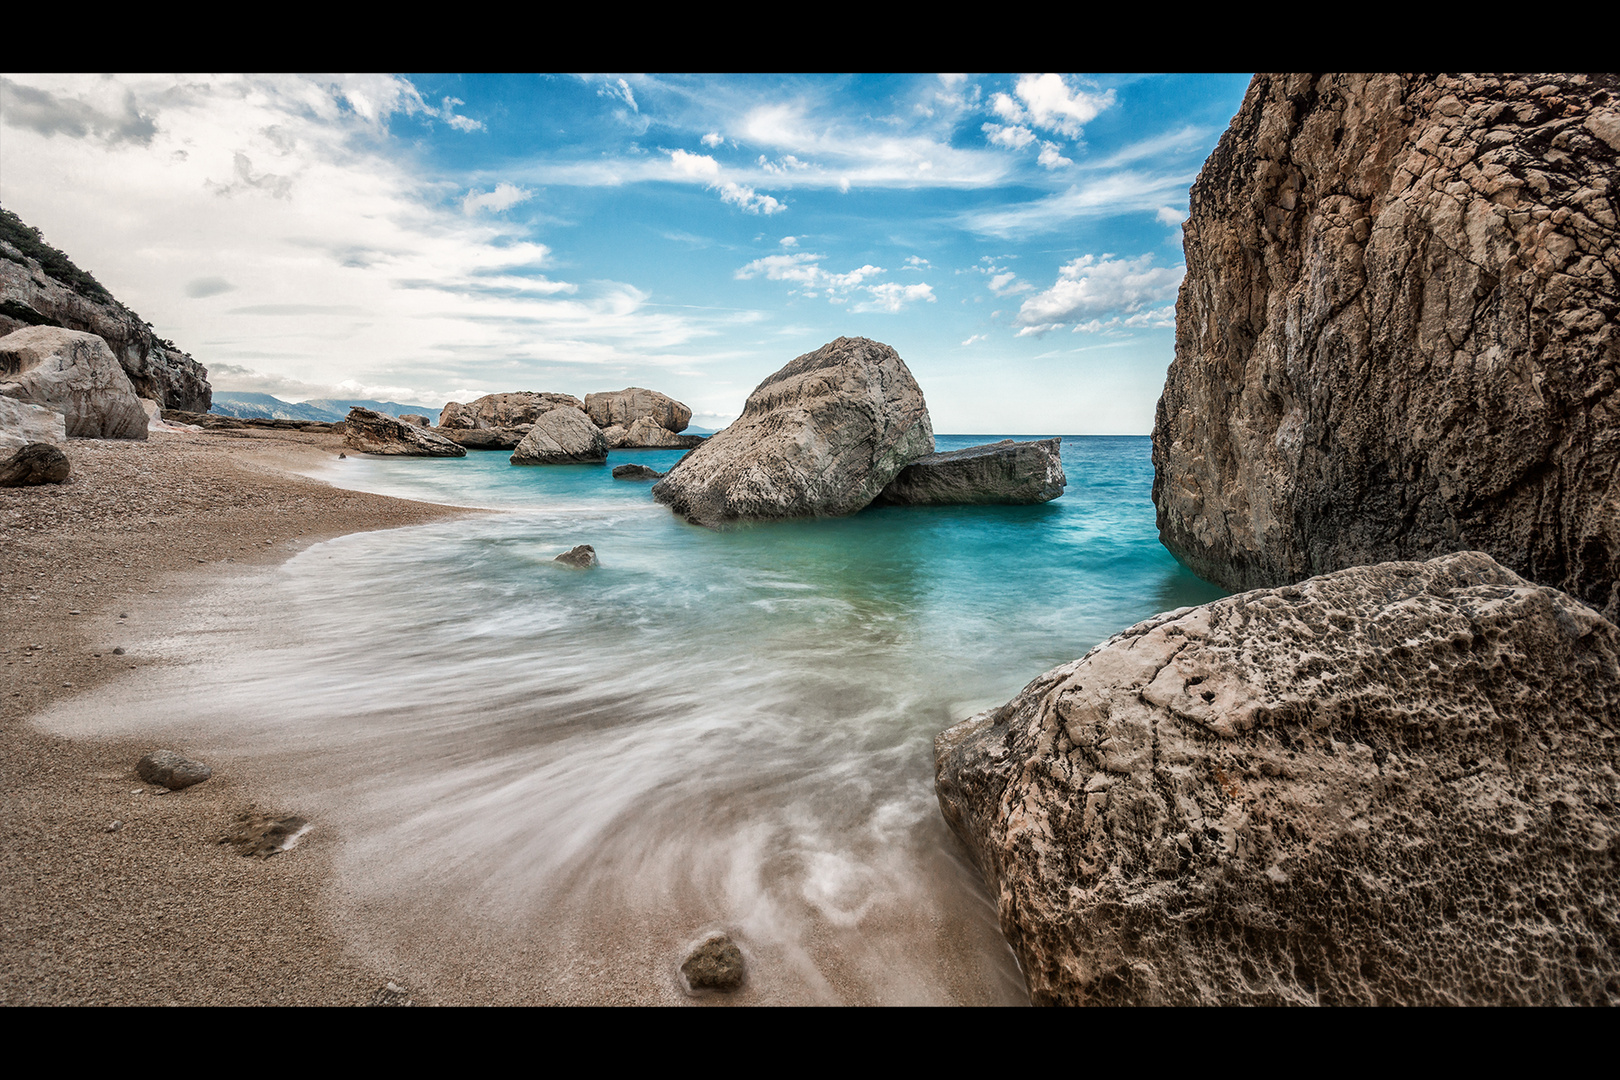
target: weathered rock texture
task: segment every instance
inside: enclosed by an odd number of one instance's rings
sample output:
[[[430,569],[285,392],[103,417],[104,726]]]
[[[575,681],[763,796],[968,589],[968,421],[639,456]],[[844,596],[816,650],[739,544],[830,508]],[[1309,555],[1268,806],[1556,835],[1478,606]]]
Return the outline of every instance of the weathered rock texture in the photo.
[[[878,503],[928,505],[965,504],[1031,504],[1049,501],[1062,495],[1067,483],[1061,462],[1060,439],[1020,442],[1011,439],[956,451],[928,455],[906,466],[880,494]]]
[[[1230,589],[1279,584],[1351,565],[1480,548],[1533,580],[1561,588],[1616,617],[1620,612],[1620,345],[1616,185],[1620,183],[1620,76],[1260,75],[1194,186],[1184,230],[1187,272],[1177,305],[1176,351],[1154,428],[1155,497],[1163,542],[1197,573]]]
[[[10,451],[31,443],[42,443],[60,444],[67,439],[63,412],[41,405],[29,404],[0,395],[0,450]]]
[[[211,768],[205,764],[188,758],[174,751],[165,749],[151,752],[138,761],[136,771],[139,777],[146,782],[160,785],[171,790],[179,790],[208,780],[212,774]]]
[[[468,453],[464,448],[433,432],[360,407],[353,407],[344,422],[344,445],[361,453],[384,455],[462,457]]]
[[[0,276],[0,336],[30,325],[55,326],[97,334],[107,343],[139,396],[159,401],[163,406],[207,413],[212,403],[206,368],[171,342],[157,337],[150,325],[113,298],[94,278],[75,267],[63,254],[43,242],[38,233],[5,210],[0,212]]]
[[[441,412],[438,427],[465,430],[507,428],[534,423],[540,416],[554,409],[566,407],[583,411],[582,401],[570,395],[524,391],[486,395],[466,404],[450,401]]]
[[[439,427],[431,429],[437,434],[469,450],[511,450],[516,448],[533,427],[531,423],[513,427],[472,429]]]
[[[68,437],[146,439],[148,418],[126,374],[103,339],[95,334],[47,326],[32,326],[0,337],[0,396],[62,411]]]
[[[714,933],[707,936],[691,950],[679,967],[687,992],[696,993],[707,991],[730,993],[742,987],[746,974],[746,964],[741,951],[728,934]]]
[[[683,457],[653,489],[654,497],[688,518],[710,525],[739,520],[844,515],[863,509],[909,463],[933,451],[933,431],[922,392],[900,356],[889,346],[862,338],[840,338],[813,352],[800,356],[761,383],[750,396],[739,419]]]
[[[937,788],[943,813],[979,860],[997,894],[1002,927],[1022,962],[1035,1001],[1074,1003],[1620,1003],[1620,629],[1562,592],[1528,583],[1477,551],[1431,560],[1365,566],[1156,616],[1035,680],[1013,702],[945,731],[935,740]]]
[[[633,463],[629,463],[613,467],[611,475],[615,479],[635,481],[648,480],[657,480],[665,474],[644,465]]]
[[[513,464],[529,465],[550,464],[597,464],[606,462],[608,445],[600,429],[588,419],[581,409],[567,407],[554,409],[542,414],[514,451],[510,459]]]
[[[65,482],[71,473],[71,464],[65,453],[57,446],[50,443],[38,442],[28,444],[9,455],[0,450],[0,487],[16,487]]]
[[[604,436],[609,438],[610,445],[616,448],[677,448],[690,449],[702,444],[706,440],[701,436],[690,436],[677,434],[661,426],[650,417],[642,417],[630,425],[616,441],[604,430]]]
[[[592,421],[604,430],[615,425],[630,429],[639,419],[648,418],[659,427],[671,433],[679,433],[685,429],[691,418],[691,410],[686,405],[661,393],[632,386],[621,391],[587,394],[583,408]]]

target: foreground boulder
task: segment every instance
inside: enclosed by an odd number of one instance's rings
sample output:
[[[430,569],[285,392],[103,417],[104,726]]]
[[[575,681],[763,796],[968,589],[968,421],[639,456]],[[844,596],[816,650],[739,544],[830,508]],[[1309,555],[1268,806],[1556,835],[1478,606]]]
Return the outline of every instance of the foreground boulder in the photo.
[[[597,464],[605,462],[609,448],[601,430],[592,423],[580,409],[563,407],[551,410],[541,415],[510,457],[511,464],[526,465],[555,464]]]
[[[50,326],[31,326],[0,337],[0,396],[62,411],[68,437],[93,438],[146,439],[148,427],[147,417],[130,380],[104,340],[96,334]]]
[[[683,457],[653,489],[654,498],[691,520],[711,525],[742,520],[852,514],[869,504],[906,464],[934,451],[932,426],[922,392],[900,356],[889,346],[863,338],[840,338],[813,352],[800,356],[761,383],[751,394],[739,419]]]
[[[691,418],[691,409],[679,401],[658,392],[635,387],[616,392],[586,394],[584,409],[592,421],[604,430],[616,425],[629,429],[637,420],[648,419],[661,428],[671,433],[679,433],[685,429]]]
[[[62,412],[45,406],[31,404],[0,396],[0,451],[12,451],[31,443],[44,443],[59,444],[66,441],[65,419]]]
[[[583,409],[583,403],[572,395],[524,391],[486,395],[466,404],[450,401],[441,412],[438,427],[466,430],[510,428],[534,423],[541,415],[558,408]]]
[[[57,446],[49,443],[29,443],[8,457],[0,450],[0,487],[17,487],[65,482],[71,473],[71,464],[65,453]]]
[[[351,409],[344,422],[344,446],[362,453],[395,456],[418,456],[463,457],[467,452],[464,448],[433,432],[357,406]]]
[[[679,968],[687,992],[694,994],[705,992],[732,993],[743,985],[746,975],[745,960],[739,948],[727,933],[717,932],[708,935],[691,949]]]
[[[906,466],[881,493],[878,502],[913,505],[984,504],[1029,504],[1046,502],[1061,496],[1067,484],[1061,461],[1061,439],[1053,439],[1020,442],[1012,439],[951,452],[930,454]]]
[[[1163,543],[1198,574],[1231,589],[1276,585],[1348,566],[1477,547],[1536,582],[1553,585],[1620,619],[1620,406],[1619,264],[1620,75],[1410,76],[1382,75],[1257,75],[1236,117],[1194,184],[1184,234],[1187,271],[1177,304],[1176,349],[1153,431],[1154,493]]]
[[[1153,617],[1034,681],[1012,702],[944,731],[935,741],[937,789],[943,814],[975,855],[997,895],[1002,926],[1040,1003],[1620,1004],[1620,629],[1562,592],[1528,583],[1477,551],[1432,560],[1361,567]]]
[[[171,750],[164,749],[151,752],[140,759],[136,767],[137,774],[143,781],[159,785],[171,790],[179,790],[208,780],[213,775],[210,767]]]

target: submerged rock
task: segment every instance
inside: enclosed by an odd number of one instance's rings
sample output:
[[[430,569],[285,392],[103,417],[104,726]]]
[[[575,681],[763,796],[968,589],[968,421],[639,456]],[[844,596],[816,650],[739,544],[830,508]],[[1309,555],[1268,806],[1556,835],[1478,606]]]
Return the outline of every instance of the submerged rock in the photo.
[[[862,338],[840,338],[814,352],[802,355],[762,382],[749,397],[740,419],[684,456],[652,490],[655,498],[683,516],[711,525],[740,520],[852,514],[870,503],[906,464],[933,451],[933,431],[922,392],[900,356],[889,346]]]
[[[568,551],[557,556],[554,561],[582,569],[597,566],[597,559],[594,549],[591,545],[578,545]]]
[[[679,433],[685,429],[691,418],[691,409],[680,402],[661,393],[632,386],[621,391],[587,394],[584,403],[584,410],[593,422],[603,429],[618,426],[629,429],[639,420],[648,419],[655,425],[671,433]]]
[[[106,343],[99,335],[52,326],[31,326],[0,337],[0,396],[62,411],[67,437],[89,438],[146,439],[148,420],[128,376]]]
[[[707,936],[691,950],[679,968],[688,993],[707,991],[730,993],[741,987],[745,979],[745,963],[741,951],[727,934],[715,933]]]
[[[511,463],[517,465],[563,464],[592,464],[605,463],[608,451],[607,443],[601,431],[577,408],[558,408],[542,414],[511,456]]]
[[[1231,589],[1277,585],[1353,565],[1480,548],[1530,579],[1557,587],[1620,619],[1620,381],[1620,275],[1620,74],[1585,75],[1256,75],[1236,117],[1193,186],[1183,234],[1187,269],[1177,304],[1176,349],[1153,429],[1154,497],[1163,543],[1197,574]]]
[[[1153,617],[1033,681],[1012,702],[944,731],[935,740],[937,794],[945,817],[978,860],[997,896],[1001,922],[1038,1002],[1108,1004],[1620,1004],[1620,876],[1620,628],[1562,592],[1528,583],[1479,552],[1361,567]]]
[[[235,823],[217,842],[222,845],[229,844],[243,857],[267,858],[293,847],[309,828],[309,821],[297,815],[272,815],[250,810],[239,814]]]
[[[1046,502],[1061,496],[1067,484],[1061,461],[1060,438],[1035,441],[1007,440],[951,452],[930,454],[907,465],[881,493],[877,502],[922,505],[974,504],[1028,504]]]
[[[625,464],[613,467],[611,476],[615,479],[632,480],[657,480],[666,474],[640,464]]]
[[[143,756],[136,765],[137,774],[144,781],[162,786],[171,790],[179,790],[208,780],[212,774],[210,767],[171,750],[158,750]]]
[[[356,406],[351,409],[344,422],[344,445],[361,453],[396,456],[463,457],[467,451],[462,447],[431,431],[404,423],[394,418]]]
[[[71,464],[65,453],[57,446],[47,443],[29,443],[9,456],[0,458],[0,487],[17,487],[65,482],[71,473]]]

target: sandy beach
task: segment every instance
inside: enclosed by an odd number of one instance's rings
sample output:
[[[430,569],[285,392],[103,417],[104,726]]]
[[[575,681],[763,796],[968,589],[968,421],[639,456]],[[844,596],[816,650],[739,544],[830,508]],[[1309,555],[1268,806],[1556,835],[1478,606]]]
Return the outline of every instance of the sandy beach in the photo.
[[[282,561],[311,543],[345,533],[425,523],[460,511],[336,488],[295,474],[340,452],[340,436],[248,430],[210,433],[161,432],[144,442],[73,440],[66,447],[74,472],[66,484],[0,490],[0,687],[0,765],[7,778],[0,805],[6,825],[0,844],[0,906],[8,913],[0,945],[0,1004],[365,1004],[395,976],[345,951],[324,901],[331,875],[331,833],[317,830],[294,851],[266,859],[244,858],[218,840],[250,808],[284,814],[265,780],[220,767],[209,782],[173,794],[138,780],[134,763],[154,745],[114,739],[67,739],[39,732],[24,718],[126,674],[143,662],[113,651],[170,615],[191,589]]]

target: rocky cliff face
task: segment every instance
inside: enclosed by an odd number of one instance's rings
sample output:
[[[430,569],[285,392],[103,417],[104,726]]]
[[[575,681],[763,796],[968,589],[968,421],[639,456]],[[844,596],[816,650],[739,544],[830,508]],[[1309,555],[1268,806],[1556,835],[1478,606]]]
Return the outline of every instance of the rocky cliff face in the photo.
[[[941,810],[983,867],[1036,1002],[1108,1004],[1334,1004],[1620,1003],[1620,629],[1562,592],[1525,582],[1479,552],[1361,567],[1153,617],[1036,680],[1009,704],[944,731],[934,743]]]
[[[151,327],[113,298],[93,277],[79,270],[59,252],[44,243],[36,233],[9,212],[0,212],[0,337],[31,325],[47,325],[96,334],[106,341],[140,397],[157,401],[161,407],[206,413],[211,406],[211,391],[206,368],[172,343],[157,337]]]
[[[1163,543],[1197,573],[1230,589],[1275,585],[1354,565],[1480,548],[1532,580],[1562,588],[1614,618],[1620,611],[1620,241],[1620,76],[1260,75],[1194,186],[1185,234],[1187,273],[1177,305],[1176,355],[1156,417],[1154,496]]]

